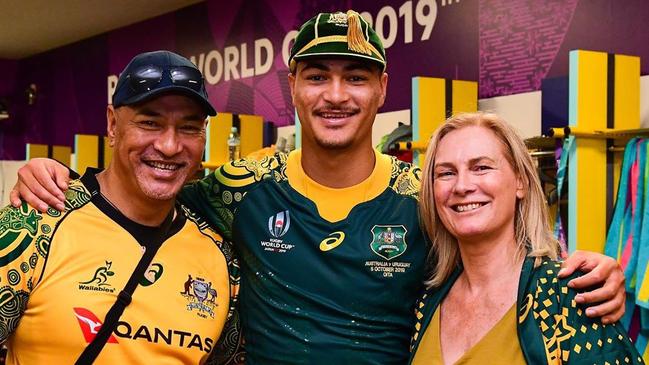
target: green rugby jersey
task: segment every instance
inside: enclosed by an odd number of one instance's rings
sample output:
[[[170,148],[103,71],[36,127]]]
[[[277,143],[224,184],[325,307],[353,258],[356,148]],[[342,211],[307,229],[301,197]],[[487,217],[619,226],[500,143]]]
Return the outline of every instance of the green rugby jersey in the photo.
[[[240,304],[243,333],[245,338],[248,364],[405,364],[408,358],[409,340],[414,323],[413,308],[422,283],[426,246],[418,223],[417,204],[420,170],[397,160],[377,153],[377,162],[370,182],[357,200],[362,202],[352,208],[344,219],[333,222],[323,218],[322,207],[308,197],[298,150],[287,156],[280,154],[258,161],[240,160],[224,166],[200,182],[186,188],[182,194],[183,202],[199,212],[228,239],[232,239],[240,254],[241,270]],[[327,199],[347,199],[341,196]]]

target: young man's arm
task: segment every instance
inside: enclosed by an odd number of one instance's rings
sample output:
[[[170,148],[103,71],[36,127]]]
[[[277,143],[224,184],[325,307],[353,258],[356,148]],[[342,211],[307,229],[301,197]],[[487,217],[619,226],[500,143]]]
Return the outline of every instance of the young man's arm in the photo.
[[[238,309],[236,309],[232,316],[228,319],[222,331],[219,339],[215,345],[207,361],[206,365],[240,365],[245,364],[245,351],[243,345],[243,339],[241,333],[240,319],[239,318]]]
[[[587,316],[600,317],[606,323],[611,323],[620,319],[624,312],[625,289],[623,273],[616,261],[601,254],[579,250],[567,259],[561,276],[569,275],[576,270],[584,272],[584,276],[571,282],[575,289],[587,289],[593,285],[600,285],[597,289],[584,293],[577,299],[585,304],[599,304],[587,312]],[[69,170],[54,160],[42,159],[33,159],[20,169],[18,182],[10,194],[12,204],[19,205],[21,197],[41,211],[46,210],[48,204],[58,209],[63,201],[62,186],[67,186]],[[223,186],[213,173],[200,181],[185,187],[178,198],[202,216],[227,239],[231,240],[231,228],[234,212],[233,203],[226,204],[221,195]]]
[[[57,162],[57,161],[45,158],[34,158],[18,170],[18,180],[9,195],[11,204],[15,207],[19,207],[23,199],[41,212],[45,212],[50,206],[60,211],[64,211],[64,204],[65,200],[64,191],[67,190],[70,179],[70,170],[64,165]]]
[[[587,251],[576,251],[566,259],[559,274],[560,279],[579,271],[585,274],[572,280],[567,285],[571,288],[584,290],[590,288],[596,289],[575,295],[575,301],[579,304],[589,304],[594,305],[586,309],[586,315],[591,318],[602,317],[602,322],[606,324],[613,323],[621,319],[625,310],[625,280],[624,273],[618,263],[614,259],[604,255]]]
[[[0,277],[2,281],[0,288],[0,324],[4,330],[0,332],[0,344],[4,343],[8,338],[15,331],[26,308],[30,294],[40,278],[40,274],[47,256],[49,245],[45,244],[38,248],[39,242],[44,240],[49,241],[49,235],[54,228],[43,215],[33,208],[24,203],[19,207],[8,206],[0,210],[0,253]]]
[[[232,242],[232,224],[234,217],[234,213],[233,209],[225,204],[222,197],[223,187],[217,180],[213,173],[202,179],[191,183],[184,186],[178,196],[179,201],[194,211],[207,222],[207,223],[227,240]]]
[[[72,174],[78,178],[78,174],[59,162],[48,158],[33,158],[18,170],[18,180],[9,195],[11,204],[15,207],[19,207],[23,199],[41,212],[46,212],[49,206],[60,211],[64,210],[65,193]],[[226,239],[231,239],[231,232],[232,214],[220,209],[223,205],[218,194],[213,193],[218,183],[214,177],[214,173],[202,180],[186,185],[177,197],[181,202],[197,213]]]

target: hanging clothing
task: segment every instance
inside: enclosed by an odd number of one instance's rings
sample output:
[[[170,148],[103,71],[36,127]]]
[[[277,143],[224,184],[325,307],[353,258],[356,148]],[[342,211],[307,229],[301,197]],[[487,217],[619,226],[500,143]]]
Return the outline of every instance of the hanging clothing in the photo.
[[[564,140],[562,147],[558,147],[555,152],[555,157],[557,160],[557,171],[556,175],[557,181],[556,187],[557,195],[557,210],[554,225],[554,237],[559,241],[561,254],[568,254],[569,250],[568,250],[566,233],[561,216],[561,197],[569,160],[568,157],[574,152],[575,146],[575,136],[570,136]]]
[[[645,360],[649,360],[649,349],[647,349],[647,339],[649,335],[649,275],[646,275],[649,258],[649,204],[649,195],[646,191],[649,187],[649,161],[647,157],[647,151],[649,144],[647,139],[634,138],[626,144],[613,216],[609,229],[604,252],[609,256],[617,259],[624,272],[626,279],[627,302],[625,315],[621,322],[629,332],[639,352],[644,356]]]

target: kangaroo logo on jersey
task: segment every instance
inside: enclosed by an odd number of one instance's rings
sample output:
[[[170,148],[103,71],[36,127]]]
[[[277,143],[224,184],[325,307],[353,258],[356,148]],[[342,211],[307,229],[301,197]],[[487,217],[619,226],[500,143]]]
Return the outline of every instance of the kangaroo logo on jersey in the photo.
[[[81,329],[85,339],[87,343],[91,343],[93,341],[102,325],[102,323],[93,312],[85,308],[75,307],[73,310]],[[107,342],[108,343],[118,343],[115,337],[111,334]]]
[[[139,282],[139,284],[146,287],[151,285],[157,281],[161,277],[164,270],[162,265],[158,263],[152,263],[147,269],[143,276]]]
[[[186,309],[189,311],[197,310],[197,312],[200,317],[207,318],[207,315],[214,319],[214,307],[219,306],[216,302],[217,295],[217,291],[212,287],[212,283],[198,277],[194,278],[190,275],[188,275],[188,279],[184,284],[184,291],[180,294],[187,299],[188,303]]]
[[[286,234],[290,227],[290,215],[288,210],[287,210],[276,213],[274,216],[269,217],[268,222],[268,228],[271,235],[276,238],[280,238]]]
[[[403,254],[406,250],[407,246],[405,238],[407,230],[403,225],[376,225],[371,229],[373,238],[370,247],[373,252],[387,260],[390,260]]]
[[[324,252],[329,251],[337,247],[344,241],[345,237],[345,233],[341,231],[337,231],[328,235],[328,237],[324,239],[320,242],[319,249]]]
[[[78,287],[80,290],[91,291],[101,291],[106,292],[113,293],[115,290],[109,282],[108,284],[109,277],[113,276],[114,272],[110,270],[112,265],[112,261],[105,261],[105,265],[102,266],[96,269],[93,276],[91,280],[80,282]]]

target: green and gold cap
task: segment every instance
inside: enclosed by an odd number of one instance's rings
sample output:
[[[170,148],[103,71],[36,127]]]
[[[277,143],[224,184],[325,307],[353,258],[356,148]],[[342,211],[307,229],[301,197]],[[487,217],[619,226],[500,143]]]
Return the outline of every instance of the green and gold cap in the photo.
[[[320,13],[302,25],[296,37],[290,54],[289,65],[291,72],[295,71],[297,61],[307,58],[318,58],[332,56],[343,56],[363,59],[375,62],[385,71],[386,64],[385,51],[381,41],[368,22],[355,11],[349,9],[346,14],[342,12],[332,13]]]

